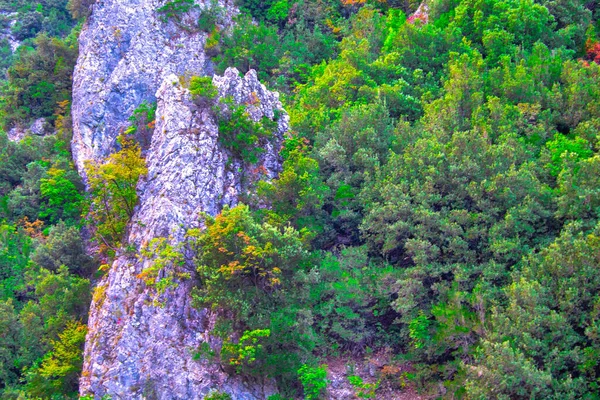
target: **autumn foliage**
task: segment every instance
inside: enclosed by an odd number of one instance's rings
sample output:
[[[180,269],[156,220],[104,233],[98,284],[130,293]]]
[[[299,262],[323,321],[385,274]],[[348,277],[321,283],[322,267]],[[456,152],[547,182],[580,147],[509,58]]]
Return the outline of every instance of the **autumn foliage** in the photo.
[[[197,298],[203,303],[219,308],[227,308],[233,311],[240,310],[239,303],[245,301],[234,295],[228,294],[243,290],[265,296],[278,289],[282,283],[283,275],[293,269],[305,254],[302,235],[291,229],[281,229],[266,223],[262,224],[254,219],[248,206],[242,205],[232,208],[225,208],[217,217],[204,216],[205,230],[190,230],[188,234],[197,252],[198,270],[201,283]]]
[[[102,163],[91,161],[86,164],[86,172],[88,179],[90,198],[90,205],[88,219],[95,229],[95,238],[103,254],[113,255],[121,241],[138,200],[136,189],[139,178],[147,173],[145,161],[141,155],[141,149],[138,143],[125,135],[121,135],[118,140],[121,146],[121,150],[111,155]]]
[[[600,42],[590,40],[589,38],[586,43],[586,56],[587,60],[592,61],[598,64],[600,64]]]

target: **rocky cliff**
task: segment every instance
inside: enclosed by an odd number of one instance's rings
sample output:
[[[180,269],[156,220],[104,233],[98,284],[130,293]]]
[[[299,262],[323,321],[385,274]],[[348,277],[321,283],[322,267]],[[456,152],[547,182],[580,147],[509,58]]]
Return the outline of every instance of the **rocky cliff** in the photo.
[[[202,10],[209,6],[210,0],[203,3],[197,0],[198,8],[183,16],[183,22],[179,24],[164,20],[164,16],[156,11],[168,0],[97,0],[92,13],[80,35],[80,55],[74,72],[72,116],[75,122],[73,144],[74,158],[81,172],[83,168],[83,161],[87,159],[97,159],[107,155],[113,149],[118,132],[124,128],[135,107],[145,100],[151,102],[155,100],[156,91],[167,76],[174,74],[179,76],[208,75],[213,73],[209,58],[204,54],[205,32],[192,29],[182,29],[182,24],[194,24]],[[234,11],[233,5],[222,0],[218,3],[229,13],[224,15],[222,23],[226,25]]]
[[[233,205],[255,179],[275,177],[281,165],[276,152],[288,127],[288,117],[282,110],[277,94],[269,91],[258,82],[255,72],[251,71],[242,78],[236,69],[228,69],[223,76],[213,76],[213,84],[218,90],[217,99],[230,96],[237,104],[246,104],[251,118],[274,117],[275,110],[280,110],[277,129],[272,138],[260,144],[266,149],[258,162],[261,175],[255,175],[219,143],[217,121],[210,105],[194,102],[181,76],[210,74],[212,70],[203,52],[204,33],[181,31],[175,24],[161,22],[155,10],[165,2],[153,0],[100,0],[82,33],[80,58],[76,69],[73,107],[74,129],[73,149],[75,161],[80,170],[87,159],[101,159],[115,148],[115,140],[134,108],[144,101],[157,101],[156,123],[146,155],[148,174],[139,184],[140,203],[134,214],[127,239],[128,251],[119,255],[100,282],[91,308],[80,390],[82,395],[93,394],[96,399],[108,394],[113,399],[201,399],[213,389],[229,392],[236,399],[264,399],[273,389],[268,386],[250,385],[223,373],[217,366],[193,359],[193,354],[204,341],[214,344],[209,334],[214,318],[209,311],[194,309],[190,303],[190,292],[194,282],[194,267],[190,264],[161,271],[161,276],[188,272],[192,278],[176,280],[177,285],[160,295],[137,276],[152,265],[152,260],[142,260],[135,256],[141,247],[158,237],[164,237],[173,243],[180,243],[187,228],[197,226],[199,212],[217,213],[224,205]]]

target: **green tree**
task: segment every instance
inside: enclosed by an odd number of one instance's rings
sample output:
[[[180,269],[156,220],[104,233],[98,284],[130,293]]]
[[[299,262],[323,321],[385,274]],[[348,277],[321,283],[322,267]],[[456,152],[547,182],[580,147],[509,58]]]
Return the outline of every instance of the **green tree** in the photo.
[[[58,340],[51,340],[51,350],[43,356],[40,364],[27,371],[27,393],[32,396],[44,398],[58,396],[71,398],[78,395],[79,378],[83,364],[83,347],[87,331],[87,327],[83,324],[79,322],[71,321],[67,325],[63,332],[58,335]]]
[[[118,140],[121,146],[121,150],[109,156],[103,163],[93,162],[88,162],[86,166],[86,172],[88,179],[90,199],[90,206],[89,219],[95,226],[95,238],[103,252],[114,255],[116,249],[122,241],[128,223],[133,214],[138,198],[136,189],[140,177],[147,173],[145,161],[141,155],[141,148],[135,141],[125,135],[121,135]]]
[[[16,124],[25,125],[38,118],[45,118],[51,122],[55,120],[55,112],[59,102],[70,99],[72,84],[72,74],[78,53],[78,45],[77,41],[78,29],[74,30],[66,39],[51,38],[44,34],[37,37],[34,42],[35,48],[24,46],[20,47],[15,63],[8,71],[8,83],[3,92],[3,103],[2,108],[5,115],[4,124],[5,128],[10,128]]]
[[[43,201],[40,217],[48,219],[51,223],[55,223],[62,219],[62,220],[71,225],[78,221],[82,211],[84,198],[79,180],[72,169],[69,171],[55,167],[49,169],[45,178],[40,179],[40,196]]]

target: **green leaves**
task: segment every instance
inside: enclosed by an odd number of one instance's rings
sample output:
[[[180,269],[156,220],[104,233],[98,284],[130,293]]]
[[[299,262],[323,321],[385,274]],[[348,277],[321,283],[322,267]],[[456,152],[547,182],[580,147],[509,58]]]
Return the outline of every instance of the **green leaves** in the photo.
[[[218,91],[216,87],[212,83],[212,77],[192,77],[190,81],[190,85],[189,89],[193,97],[201,97],[209,100],[214,98],[218,95]]]
[[[192,230],[187,233],[194,242],[201,285],[196,294],[196,299],[215,308],[225,307],[236,314],[241,323],[251,311],[242,306],[254,296],[274,296],[287,277],[291,275],[307,255],[302,234],[290,227],[282,228],[265,223],[260,223],[254,219],[247,206],[240,205],[231,209],[226,208],[215,218],[205,216],[206,232]]]
[[[72,395],[78,393],[78,386],[79,376],[83,363],[83,347],[87,330],[87,328],[83,323],[73,321],[68,323],[64,331],[58,335],[60,339],[51,341],[52,350],[47,353],[43,358],[40,365],[27,372],[28,378],[29,393],[34,396],[46,396],[50,394],[59,395]]]
[[[429,318],[422,313],[418,316],[409,322],[409,335],[413,342],[413,344],[417,349],[422,348],[425,344],[425,342],[430,340],[430,335],[429,331],[430,323]]]
[[[61,219],[68,224],[73,224],[79,220],[83,207],[84,198],[79,187],[77,187],[73,181],[73,177],[69,177],[68,171],[54,167],[47,171],[47,177],[40,180],[40,198],[45,201],[40,212],[40,217],[46,218],[52,223],[56,223]]]
[[[4,127],[10,129],[16,123],[27,125],[39,118],[46,118],[48,122],[53,123],[56,118],[55,113],[59,102],[70,99],[72,86],[71,77],[78,53],[76,33],[64,39],[51,38],[46,35],[40,35],[35,40],[35,49],[31,48],[21,47],[14,65],[9,68],[8,77],[8,85],[3,91],[4,101],[2,107],[5,117],[3,121]]]
[[[262,338],[268,338],[271,334],[270,329],[258,329],[250,331],[245,331],[236,344],[230,341],[224,341],[220,356],[228,360],[229,364],[236,367],[236,372],[241,373],[253,367],[253,365],[257,360],[258,353],[262,350],[263,345],[259,343]]]
[[[88,179],[90,198],[89,220],[95,224],[95,238],[102,252],[114,256],[115,249],[120,245],[127,225],[132,215],[138,199],[136,190],[139,178],[147,173],[145,161],[141,154],[141,146],[125,135],[121,135],[118,140],[122,146],[121,150],[111,155],[103,163],[91,162],[86,163],[86,172]]]
[[[194,0],[174,0],[168,2],[163,6],[158,8],[156,11],[161,14],[163,14],[163,21],[166,22],[171,19],[174,19],[178,23],[182,23],[182,20],[185,14],[195,8],[199,8],[198,4],[195,4]]]
[[[304,394],[306,400],[319,400],[322,396],[328,383],[327,376],[327,365],[321,365],[317,367],[311,367],[305,364],[303,364],[298,371],[298,380],[302,383]]]
[[[248,113],[244,105],[237,105],[230,99],[224,101],[228,109],[224,110],[219,106],[215,106],[217,111],[219,130],[219,142],[234,153],[234,155],[238,157],[247,163],[254,164],[258,162],[259,155],[263,153],[264,149],[260,144],[264,139],[272,136],[274,130],[277,129],[277,122],[271,120],[265,116],[259,121],[255,122]],[[206,90],[203,91],[207,94]]]

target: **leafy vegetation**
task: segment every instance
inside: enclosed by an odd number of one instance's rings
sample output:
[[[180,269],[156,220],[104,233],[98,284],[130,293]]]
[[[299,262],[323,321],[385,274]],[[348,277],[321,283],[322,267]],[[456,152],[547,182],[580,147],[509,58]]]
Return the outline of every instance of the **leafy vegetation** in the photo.
[[[8,70],[8,81],[2,91],[2,111],[5,130],[17,125],[27,126],[36,119],[45,118],[52,126],[60,113],[59,103],[70,100],[72,84],[72,74],[78,53],[78,46],[77,42],[78,28],[64,39],[52,38],[45,35],[38,36],[34,42],[34,47],[21,46],[17,53],[15,62]]]
[[[351,371],[347,380],[361,398],[377,398],[383,391],[411,385],[427,396],[443,398],[534,398],[544,399],[597,398],[598,386],[600,283],[597,272],[600,237],[599,79],[600,67],[599,9],[594,2],[513,0],[431,0],[428,13],[414,15],[416,2],[239,0],[241,12],[232,29],[220,30],[221,11],[217,6],[196,12],[193,1],[170,1],[158,12],[183,28],[208,32],[206,48],[219,70],[232,65],[245,72],[253,67],[270,87],[281,91],[293,128],[280,153],[284,165],[277,179],[259,184],[256,195],[247,197],[249,204],[224,209],[218,216],[201,216],[202,229],[189,230],[184,254],[193,258],[198,272],[193,298],[197,307],[209,307],[219,315],[212,334],[221,340],[221,348],[198,348],[198,357],[219,363],[227,372],[260,382],[273,377],[283,397],[320,398],[327,386],[326,358],[365,358],[384,349],[391,357],[371,381]],[[48,9],[19,4],[25,17],[16,28],[30,46],[19,49],[2,93],[3,126],[25,125],[43,116],[61,135],[12,143],[0,134],[0,331],[0,390],[3,398],[74,396],[94,261],[85,255],[79,231],[86,201],[68,154],[70,76],[76,53],[76,33],[65,37],[69,29],[44,27]],[[154,123],[155,105],[143,104],[133,114],[128,132],[120,138],[121,149],[102,164],[89,165],[92,219],[97,227],[96,240],[109,254],[118,248],[137,200],[136,185],[145,168],[142,156]],[[262,144],[277,121],[252,121],[245,106],[213,103],[217,93],[209,78],[192,78],[189,85],[195,101],[216,106],[221,144],[249,165],[258,161]],[[140,255],[150,266],[139,275],[160,293],[185,276],[161,276],[162,269],[184,263],[183,249],[168,246],[165,238],[156,238]],[[84,17],[89,2],[69,2],[75,18]],[[107,288],[98,287],[93,294],[100,301]],[[227,398],[228,394],[213,392],[208,398]]]
[[[231,151],[244,162],[252,164],[256,163],[260,154],[264,152],[262,144],[266,138],[270,137],[277,126],[277,121],[274,121],[265,116],[258,122],[254,121],[243,104],[237,105],[231,99],[225,98],[220,101],[226,106],[216,105],[218,122],[219,136],[219,142]],[[201,89],[195,86],[191,89],[194,90],[193,94],[202,92],[203,97],[214,93],[209,89]],[[191,83],[195,85],[196,81]]]
[[[84,208],[83,186],[71,160],[67,142],[70,138],[69,112],[67,106],[70,95],[66,93],[49,94],[50,99],[67,101],[52,105],[52,113],[56,112],[54,123],[60,134],[46,137],[27,137],[18,143],[10,142],[5,133],[0,133],[0,328],[2,335],[0,346],[0,398],[77,398],[79,376],[83,362],[82,352],[86,329],[85,325],[90,299],[90,279],[95,269],[95,261],[86,254],[81,234],[81,213]],[[46,56],[46,50],[61,48],[58,39],[41,38],[38,42],[40,46],[26,63],[31,68],[47,67],[46,61],[55,62],[56,58]],[[26,88],[35,82],[37,72],[26,78],[10,81]],[[71,76],[54,63],[56,75],[70,82]]]
[[[136,189],[139,180],[147,171],[144,159],[141,155],[141,146],[126,134],[122,134],[118,140],[122,150],[112,154],[102,163],[90,162],[86,163],[86,172],[88,180],[90,199],[89,219],[95,229],[94,235],[101,252],[111,257],[115,255],[122,242],[128,223],[133,214],[138,198]]]
[[[310,367],[305,364],[298,371],[298,377],[303,386],[304,397],[308,400],[318,400],[322,396],[327,385],[327,380],[326,378],[327,374],[326,365],[322,365],[318,367]]]
[[[200,242],[198,305],[213,305],[234,320],[223,337],[259,329],[270,329],[252,370],[238,371],[248,376],[276,376],[284,394],[298,393],[297,379],[305,385],[305,396],[319,396],[304,384],[310,371],[299,362],[280,364],[277,371],[267,368],[281,348],[287,348],[287,360],[310,360],[315,365],[326,357],[347,353],[367,355],[373,348],[393,348],[396,365],[411,365],[410,384],[431,395],[452,398],[590,398],[597,390],[597,349],[595,342],[597,290],[592,259],[598,227],[597,180],[598,79],[597,10],[577,0],[558,6],[552,2],[515,0],[481,2],[436,0],[429,3],[429,13],[405,17],[417,4],[239,2],[245,12],[231,32],[220,33],[216,60],[220,68],[233,64],[243,71],[253,68],[273,87],[283,91],[295,132],[280,151],[285,163],[278,179],[259,184],[257,205],[226,210],[194,237]],[[275,263],[282,272],[275,285],[269,285],[274,267],[263,263],[286,248],[275,240],[264,241],[260,227],[301,235],[302,257]],[[351,378],[359,396],[373,397],[389,383],[382,372],[379,381],[367,382],[357,375]],[[296,332],[280,329],[293,314]],[[304,339],[299,347],[295,333],[301,332]]]

